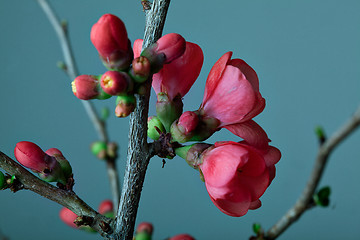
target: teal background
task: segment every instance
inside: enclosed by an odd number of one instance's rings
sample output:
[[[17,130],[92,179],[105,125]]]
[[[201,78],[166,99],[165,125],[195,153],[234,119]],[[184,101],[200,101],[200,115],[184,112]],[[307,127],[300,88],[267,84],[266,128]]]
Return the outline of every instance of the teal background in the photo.
[[[180,233],[189,233],[197,239],[247,239],[252,233],[251,227],[254,222],[260,222],[265,229],[269,228],[292,206],[301,193],[311,171],[318,146],[313,130],[316,125],[322,124],[329,136],[350,117],[360,103],[360,2],[355,0],[334,1],[240,0],[211,1],[173,0],[170,6],[164,33],[176,32],[181,34],[189,41],[199,44],[204,52],[205,59],[201,75],[184,100],[186,110],[195,110],[200,105],[207,75],[218,58],[228,51],[234,51],[233,57],[243,59],[257,71],[260,81],[260,90],[267,103],[267,107],[255,120],[266,130],[274,145],[282,151],[283,157],[277,165],[277,176],[262,198],[263,207],[240,218],[230,217],[220,212],[211,202],[204,185],[200,180],[197,172],[192,169],[180,158],[169,160],[163,169],[160,157],[151,159],[136,222],[149,221],[155,225],[154,239],[162,239]],[[78,99],[74,97],[70,85],[71,80],[56,66],[56,62],[63,59],[58,40],[53,29],[36,1],[20,0],[0,0],[0,71],[1,75],[0,100],[0,150],[11,157],[16,143],[23,140],[33,141],[44,149],[58,147],[72,164],[76,181],[75,192],[95,209],[103,199],[111,197],[104,163],[91,156],[89,145],[97,136]],[[359,239],[360,197],[359,185],[360,151],[360,134],[358,130],[338,147],[331,156],[320,186],[330,185],[332,189],[330,208],[316,208],[305,213],[299,221],[288,229],[279,239]],[[50,1],[60,17],[69,20],[69,32],[78,66],[81,74],[100,74],[105,71],[89,38],[91,26],[105,13],[117,14],[125,23],[131,40],[143,37],[144,17],[139,0],[106,0]],[[66,226],[58,218],[60,206],[29,191],[21,191],[14,194],[7,190],[0,193],[0,230],[11,239],[100,239],[96,236]],[[127,144],[128,119],[117,119],[112,115],[108,122],[111,140],[120,143],[119,173],[123,177]],[[238,141],[236,137],[223,130],[207,141],[230,140]],[[95,101],[96,107],[108,106],[113,110],[115,98],[107,101]],[[154,114],[155,97],[150,100]]]

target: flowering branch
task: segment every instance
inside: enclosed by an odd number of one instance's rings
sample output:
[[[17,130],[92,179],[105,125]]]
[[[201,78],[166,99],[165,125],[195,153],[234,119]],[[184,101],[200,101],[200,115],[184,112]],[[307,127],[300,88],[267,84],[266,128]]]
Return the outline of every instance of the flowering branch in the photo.
[[[4,169],[8,173],[13,176],[15,176],[16,182],[16,188],[13,190],[27,189],[36,193],[42,196],[58,203],[72,211],[82,219],[86,219],[86,225],[88,225],[98,232],[103,236],[108,236],[112,231],[112,220],[100,214],[94,210],[89,206],[72,191],[64,190],[56,187],[36,177],[20,165],[6,155],[0,151],[0,168]]]
[[[125,172],[124,181],[117,218],[115,225],[115,239],[132,239],[135,221],[143,184],[150,157],[147,140],[147,122],[151,82],[150,80],[146,85],[146,90],[144,95],[136,95],[137,104],[135,110],[130,117],[130,122],[129,141],[127,162]],[[143,48],[145,48],[160,38],[163,28],[170,0],[155,0],[152,5],[151,9],[146,11],[146,26],[144,36]]]
[[[303,192],[303,193],[292,208],[273,226],[267,232],[265,235],[265,239],[275,239],[279,236],[293,223],[300,218],[301,215],[311,206],[312,198],[315,192],[320,180],[324,170],[329,157],[333,150],[348,136],[360,125],[360,108],[359,106],[354,114],[343,126],[322,144],[320,145],[313,170],[313,171]]]
[[[67,30],[61,23],[59,19],[52,8],[46,0],[37,0],[42,9],[48,18],[58,37],[60,42],[61,47],[65,61],[65,67],[63,68],[71,80],[75,79],[79,75],[78,71],[71,46],[67,32]],[[92,122],[96,131],[97,131],[99,137],[103,142],[108,143],[109,141],[104,121],[101,120],[96,112],[95,108],[92,102],[88,101],[81,100],[84,107],[88,116]],[[113,196],[113,203],[117,206],[119,201],[120,195],[120,187],[118,173],[117,174],[115,159],[113,158],[106,158],[106,164],[112,192]]]

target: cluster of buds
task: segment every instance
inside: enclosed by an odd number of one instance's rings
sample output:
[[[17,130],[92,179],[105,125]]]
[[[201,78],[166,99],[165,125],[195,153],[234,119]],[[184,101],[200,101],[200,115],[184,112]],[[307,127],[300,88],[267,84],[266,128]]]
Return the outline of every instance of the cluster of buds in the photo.
[[[27,141],[17,142],[14,152],[16,158],[20,164],[30,169],[34,172],[37,173],[40,178],[48,182],[57,182],[66,186],[72,178],[72,169],[68,161],[63,155],[59,149],[53,148],[49,149],[44,152],[40,147],[35,144]]]
[[[100,75],[79,75],[72,83],[72,90],[76,97],[83,100],[99,99],[100,100],[108,99],[112,96],[117,96],[116,102],[115,113],[116,117],[125,117],[135,110],[136,101],[134,94],[142,94],[144,82],[154,73],[158,72],[165,64],[169,64],[182,56],[185,51],[186,43],[184,39],[181,35],[173,33],[164,36],[155,43],[144,50],[141,54],[131,48],[131,43],[128,37],[126,28],[123,22],[117,17],[111,14],[105,14],[92,26],[90,38],[93,44],[97,50],[102,61],[108,71]],[[134,46],[138,46],[140,41],[135,41]]]
[[[203,100],[198,110],[183,112],[183,98],[188,92],[200,74],[204,58],[203,52],[197,44],[188,42],[179,34],[171,33],[162,37],[155,43],[144,49],[142,39],[135,40],[132,49],[124,23],[114,15],[106,14],[91,28],[91,39],[108,71],[99,76],[82,75],[76,78],[73,83],[74,94],[81,99],[105,99],[116,95],[115,115],[119,117],[126,117],[133,111],[136,105],[134,94],[142,94],[145,82],[152,76],[152,86],[157,96],[156,109],[156,116],[148,117],[148,136],[156,141],[162,136],[171,136],[171,142],[178,142],[174,146],[191,141],[199,142],[192,145],[179,147],[175,150],[176,154],[184,158],[191,166],[199,171],[212,201],[223,212],[231,216],[242,216],[250,209],[255,209],[261,206],[260,198],[275,177],[275,165],[281,157],[280,151],[276,148],[269,145],[269,140],[265,131],[252,119],[264,110],[265,101],[260,93],[258,76],[254,70],[244,61],[240,59],[231,59],[232,52],[225,53],[213,66],[207,78]],[[213,145],[202,143],[223,127],[242,139],[240,142],[218,142]],[[93,151],[100,159],[108,156],[107,146],[100,143],[93,146]]]

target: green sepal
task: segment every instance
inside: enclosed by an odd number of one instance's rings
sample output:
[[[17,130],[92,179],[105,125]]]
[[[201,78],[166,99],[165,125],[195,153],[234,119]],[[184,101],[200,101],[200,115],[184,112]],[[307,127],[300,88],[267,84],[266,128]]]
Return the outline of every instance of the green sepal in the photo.
[[[160,119],[156,116],[152,116],[148,118],[148,128],[147,133],[148,137],[154,140],[158,140],[160,136],[160,133],[157,131],[164,132],[162,133],[166,132],[164,127]]]
[[[151,240],[152,238],[152,236],[146,231],[138,233],[135,235],[135,240]]]

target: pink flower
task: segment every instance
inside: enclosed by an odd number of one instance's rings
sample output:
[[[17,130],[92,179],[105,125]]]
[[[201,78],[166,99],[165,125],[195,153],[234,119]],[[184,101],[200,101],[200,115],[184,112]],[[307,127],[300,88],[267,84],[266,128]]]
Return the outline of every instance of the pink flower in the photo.
[[[109,68],[122,69],[127,68],[130,64],[133,58],[131,46],[124,23],[117,17],[111,14],[105,14],[94,24],[92,28],[90,37],[93,44],[99,53],[104,62]]]
[[[168,239],[171,240],[194,240],[196,239],[191,236],[187,234],[181,234],[174,236]]]
[[[174,60],[169,64],[165,64],[161,70],[157,73],[153,75],[153,80],[152,85],[156,93],[157,94],[161,92],[167,93],[167,94],[171,100],[175,98],[178,94],[181,98],[188,92],[200,73],[204,58],[203,53],[200,47],[196,44],[190,42],[186,42],[186,48],[184,53],[179,57]],[[134,43],[134,51],[135,57],[140,55],[141,51],[142,44],[142,40],[136,40]]]
[[[60,210],[59,215],[60,219],[66,224],[71,227],[74,228],[78,228],[74,222],[78,216],[70,210],[67,208],[64,207]]]
[[[218,119],[221,123],[219,127],[231,124],[244,122],[251,119],[260,113],[265,108],[265,101],[262,97],[259,91],[259,82],[256,72],[245,62],[240,59],[231,59],[232,52],[227,52],[213,66],[208,76],[206,83],[204,97],[200,109],[201,114]]]
[[[122,72],[114,71],[106,71],[102,76],[100,82],[102,88],[107,94],[114,95],[118,95],[126,92],[131,86],[131,81],[129,77],[126,73]]]
[[[50,171],[59,165],[56,164],[58,164],[56,160],[45,153],[40,147],[35,144],[27,141],[17,142],[15,149],[14,150],[15,158],[24,166],[36,172],[42,172],[46,170]]]
[[[146,232],[151,235],[153,231],[153,225],[151,223],[147,222],[143,222],[139,224],[136,229],[136,233],[145,232]]]
[[[218,142],[212,147],[204,151],[201,156],[202,162],[199,167],[204,177],[206,187],[210,197],[214,204],[224,213],[231,216],[238,217],[245,215],[249,209],[255,209],[261,206],[260,198],[268,187],[275,175],[275,165],[279,160],[281,155],[278,149],[269,146],[266,150],[259,150],[245,143],[227,142]]]
[[[110,212],[113,212],[114,209],[112,208],[114,207],[112,201],[110,200],[105,200],[101,202],[98,208],[98,212],[103,215]]]

